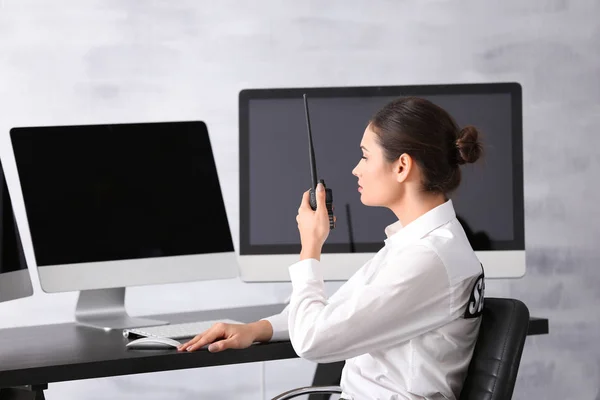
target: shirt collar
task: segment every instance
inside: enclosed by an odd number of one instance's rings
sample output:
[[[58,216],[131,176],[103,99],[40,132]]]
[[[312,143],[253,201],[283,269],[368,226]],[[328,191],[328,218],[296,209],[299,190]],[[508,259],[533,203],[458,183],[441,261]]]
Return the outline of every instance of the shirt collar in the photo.
[[[385,231],[387,238],[385,241],[386,244],[398,244],[407,245],[420,239],[437,228],[449,222],[456,217],[455,211],[453,205],[452,200],[447,200],[446,202],[429,211],[402,228],[400,220],[386,227]]]

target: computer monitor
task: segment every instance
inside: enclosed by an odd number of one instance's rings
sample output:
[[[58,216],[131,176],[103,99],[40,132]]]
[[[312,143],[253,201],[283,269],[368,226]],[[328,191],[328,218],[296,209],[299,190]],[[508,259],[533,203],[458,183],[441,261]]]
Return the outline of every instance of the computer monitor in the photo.
[[[300,242],[295,218],[302,195],[311,185],[303,94],[307,94],[319,178],[324,179],[328,187],[332,188],[337,224],[324,245],[322,257],[324,280],[346,280],[382,247],[385,238],[384,227],[398,220],[389,209],[363,206],[357,191],[357,178],[350,173],[361,157],[360,142],[368,122],[380,108],[396,98],[414,96],[425,98],[447,110],[461,127],[468,124],[476,125],[482,132],[485,154],[479,163],[462,166],[463,176],[460,188],[451,195],[457,215],[485,269],[486,277],[497,278],[522,277],[525,271],[522,129],[522,92],[519,83],[488,83],[477,84],[359,87],[247,89],[239,93],[240,216],[239,257],[241,279],[245,281],[289,281],[287,266],[299,260]]]
[[[42,289],[47,292],[80,291],[75,319],[82,324],[109,329],[157,325],[163,322],[129,317],[124,308],[125,288],[131,286],[238,277],[238,265],[207,128],[202,121],[184,121],[180,122],[113,124],[79,126],[15,127],[10,132],[34,252]]]
[[[33,288],[20,237],[13,210],[12,204],[1,161],[0,164],[0,221],[1,225],[0,230],[0,302],[8,301],[26,297],[33,295]]]

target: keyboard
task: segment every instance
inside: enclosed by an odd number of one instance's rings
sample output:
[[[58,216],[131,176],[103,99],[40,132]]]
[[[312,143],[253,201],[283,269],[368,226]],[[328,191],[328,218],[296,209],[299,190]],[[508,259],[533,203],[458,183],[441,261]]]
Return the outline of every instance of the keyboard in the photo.
[[[216,323],[220,322],[232,324],[244,324],[242,322],[226,319],[219,320],[213,320],[193,322],[187,323],[171,324],[156,326],[124,329],[122,334],[126,337],[134,336],[135,337],[157,337],[175,339],[191,338],[205,331],[211,327]]]

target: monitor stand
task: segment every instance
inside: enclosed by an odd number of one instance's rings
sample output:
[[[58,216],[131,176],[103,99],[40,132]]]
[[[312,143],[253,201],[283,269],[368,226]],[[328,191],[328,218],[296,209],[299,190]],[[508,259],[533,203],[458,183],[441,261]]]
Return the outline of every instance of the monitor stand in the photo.
[[[80,291],[76,307],[75,314],[76,320],[79,324],[108,331],[115,329],[133,328],[168,324],[168,321],[155,320],[143,318],[130,317],[125,310],[125,287],[117,288],[86,290]]]

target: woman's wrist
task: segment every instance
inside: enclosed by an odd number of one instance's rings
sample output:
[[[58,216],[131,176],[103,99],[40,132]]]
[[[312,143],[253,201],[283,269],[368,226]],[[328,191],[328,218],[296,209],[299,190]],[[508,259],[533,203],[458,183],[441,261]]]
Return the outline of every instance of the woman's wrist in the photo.
[[[254,341],[259,342],[267,342],[272,339],[273,333],[273,328],[270,322],[266,320],[260,320],[255,322],[248,324],[254,333]]]
[[[314,244],[311,244],[305,245],[303,243],[302,248],[300,254],[300,260],[310,259],[313,258],[319,260],[320,260],[321,251],[322,247]]]

